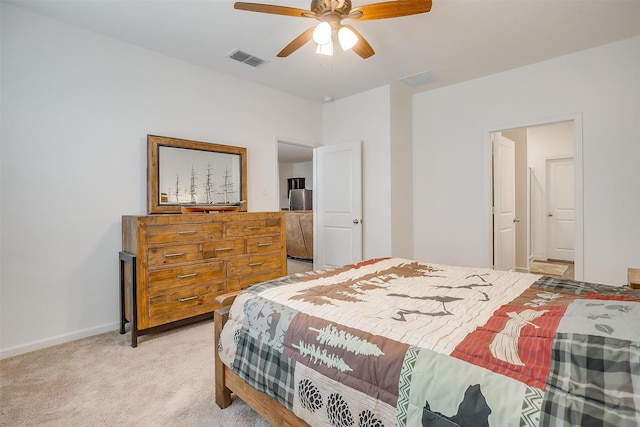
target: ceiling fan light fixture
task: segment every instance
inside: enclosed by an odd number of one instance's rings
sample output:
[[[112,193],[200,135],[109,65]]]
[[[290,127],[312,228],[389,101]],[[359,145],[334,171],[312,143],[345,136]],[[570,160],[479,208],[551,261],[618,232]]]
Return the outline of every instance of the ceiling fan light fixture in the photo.
[[[365,60],[376,53],[364,37],[354,28],[349,25],[344,25],[344,29],[341,23],[343,19],[364,20],[375,20],[400,17],[425,13],[431,10],[432,0],[393,0],[379,1],[352,8],[352,0],[312,0],[309,9],[302,9],[293,7],[238,1],[234,3],[234,9],[263,13],[304,18],[312,18],[321,22],[317,25],[309,27],[302,33],[296,37],[276,55],[281,58],[288,56],[313,39],[318,45],[317,52],[331,55],[333,50],[333,32],[344,50],[351,50]]]
[[[349,28],[342,26],[338,32],[338,39],[342,49],[346,51],[354,47],[358,41],[358,36]]]
[[[316,53],[328,56],[332,56],[333,54],[333,44],[331,40],[329,38],[329,42],[324,44],[317,44]]]
[[[328,22],[324,21],[317,25],[313,33],[313,40],[319,45],[325,45],[331,42],[332,29]]]

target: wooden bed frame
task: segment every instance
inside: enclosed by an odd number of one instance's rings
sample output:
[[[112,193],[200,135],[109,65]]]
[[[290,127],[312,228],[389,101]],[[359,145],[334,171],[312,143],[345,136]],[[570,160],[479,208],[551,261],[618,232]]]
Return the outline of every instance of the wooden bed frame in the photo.
[[[215,397],[216,403],[222,410],[232,404],[231,393],[241,399],[274,427],[301,426],[309,426],[306,422],[299,418],[274,399],[254,389],[242,380],[221,361],[217,350],[221,332],[225,323],[228,319],[230,306],[238,292],[220,296],[215,300],[224,306],[214,312],[214,345],[215,363],[214,367],[215,383]]]

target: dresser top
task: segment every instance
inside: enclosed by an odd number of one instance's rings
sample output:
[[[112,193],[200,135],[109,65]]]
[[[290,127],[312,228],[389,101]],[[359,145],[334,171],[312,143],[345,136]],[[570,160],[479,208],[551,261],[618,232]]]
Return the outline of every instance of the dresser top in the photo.
[[[272,212],[227,212],[205,213],[166,214],[140,215],[122,215],[122,221],[135,221],[149,225],[173,224],[190,223],[221,222],[268,219],[282,218],[284,213],[280,211]]]

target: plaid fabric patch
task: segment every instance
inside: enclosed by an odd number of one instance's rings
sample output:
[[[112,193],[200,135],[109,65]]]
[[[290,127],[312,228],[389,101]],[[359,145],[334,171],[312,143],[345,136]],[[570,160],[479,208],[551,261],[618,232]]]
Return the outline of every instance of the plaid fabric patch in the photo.
[[[567,293],[585,297],[591,293],[595,292],[606,295],[626,296],[634,298],[640,298],[640,291],[621,286],[611,286],[592,283],[575,281],[571,280],[543,276],[531,286],[551,291],[565,292]]]
[[[294,379],[295,361],[285,356],[271,346],[260,343],[245,332],[241,332],[238,344],[238,348],[232,368],[238,376],[255,389],[276,399],[289,410],[293,409],[294,387]]]
[[[637,426],[640,419],[640,394],[634,394],[634,386],[640,384],[640,348],[637,342],[631,342],[600,336],[558,333],[554,342],[552,352],[552,364],[542,409],[540,426],[595,426],[610,427]]]
[[[290,276],[285,276],[285,277],[263,282],[250,286],[243,291],[243,292],[257,295],[266,290],[283,285],[297,283],[301,281],[295,274]]]

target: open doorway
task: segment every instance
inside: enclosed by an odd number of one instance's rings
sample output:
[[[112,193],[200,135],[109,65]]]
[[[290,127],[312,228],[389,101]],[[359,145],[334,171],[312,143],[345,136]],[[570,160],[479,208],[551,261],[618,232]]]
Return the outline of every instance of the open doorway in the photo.
[[[491,138],[493,150],[492,201],[494,208],[493,234],[494,264],[496,269],[523,271],[568,278],[575,278],[576,251],[581,254],[582,235],[577,236],[582,222],[575,214],[581,215],[581,209],[576,209],[576,196],[581,185],[581,166],[575,162],[577,144],[581,147],[581,135],[576,135],[574,120],[563,121],[492,132]],[[510,143],[514,152],[499,147],[509,147]]]
[[[297,143],[277,140],[278,184],[279,189],[278,196],[278,205],[281,210],[289,210],[288,180],[293,179],[302,179],[296,182],[304,182],[304,189],[313,189],[313,147]]]
[[[309,211],[313,208],[305,204],[305,210],[290,211],[291,203],[291,194],[290,189],[305,190],[308,194],[313,188],[313,147],[302,144],[280,140],[277,140],[278,200],[277,205],[281,211],[287,211],[285,215],[286,222],[288,273],[292,274],[311,270],[313,265],[313,214]]]

